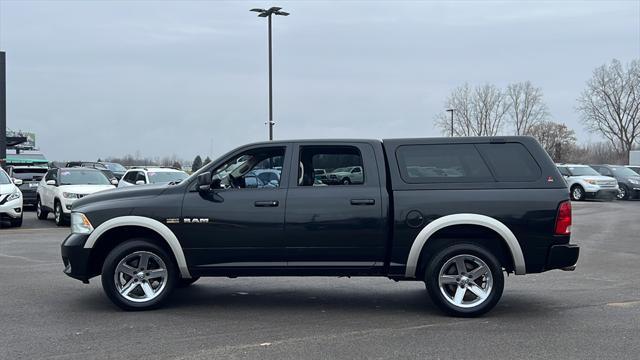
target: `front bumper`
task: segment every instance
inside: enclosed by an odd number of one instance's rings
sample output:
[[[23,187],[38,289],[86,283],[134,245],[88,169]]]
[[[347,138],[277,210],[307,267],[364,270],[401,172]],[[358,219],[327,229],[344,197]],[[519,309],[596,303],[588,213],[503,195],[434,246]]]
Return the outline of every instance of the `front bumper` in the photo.
[[[579,246],[574,244],[566,244],[562,245],[554,245],[550,247],[549,252],[547,258],[547,262],[545,270],[559,269],[568,270],[572,270],[574,269],[579,257]]]
[[[608,189],[601,189],[594,191],[590,191],[586,190],[584,195],[588,198],[597,199],[611,199],[616,198],[619,192],[620,191],[616,188],[612,188]]]
[[[0,215],[15,219],[22,217],[23,202],[23,198],[21,197],[16,199],[0,204]]]
[[[37,193],[34,188],[34,190],[22,190],[23,200],[23,204],[28,206],[29,205],[35,206],[37,203]]]
[[[90,253],[91,249],[83,247],[89,235],[81,234],[70,234],[63,242],[61,245],[61,253],[63,262],[65,267],[63,272],[67,275],[88,284],[88,280],[95,275],[90,263]]]

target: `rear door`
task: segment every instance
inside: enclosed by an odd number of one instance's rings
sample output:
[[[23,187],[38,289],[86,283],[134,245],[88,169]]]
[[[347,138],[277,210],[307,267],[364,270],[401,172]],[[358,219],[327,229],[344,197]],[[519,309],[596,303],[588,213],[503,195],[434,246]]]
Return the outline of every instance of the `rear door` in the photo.
[[[289,192],[287,198],[285,225],[285,235],[287,251],[288,266],[306,268],[369,268],[375,265],[383,265],[387,233],[383,215],[379,171],[372,145],[367,143],[305,143],[294,144],[292,171],[297,170],[297,176],[292,176],[289,182]],[[361,167],[362,171],[344,182],[336,182],[316,177],[315,173],[338,171],[355,166]]]

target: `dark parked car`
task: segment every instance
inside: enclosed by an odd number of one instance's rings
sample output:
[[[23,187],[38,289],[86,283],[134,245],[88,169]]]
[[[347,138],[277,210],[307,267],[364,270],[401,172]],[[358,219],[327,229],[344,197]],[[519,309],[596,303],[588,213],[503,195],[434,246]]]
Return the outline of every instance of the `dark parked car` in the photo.
[[[625,200],[640,197],[640,175],[625,166],[617,165],[589,165],[595,170],[602,175],[616,178],[619,186],[619,192],[618,199]]]
[[[110,170],[119,181],[127,170],[124,166],[118,163],[112,162],[101,162],[99,163],[103,165],[109,170]]]
[[[562,177],[538,142],[529,137],[504,137],[496,138],[443,138],[423,139],[274,141],[243,146],[207,165],[178,184],[141,186],[100,193],[76,200],[71,211],[71,233],[60,246],[66,274],[84,282],[99,275],[107,296],[118,306],[130,310],[158,307],[176,286],[187,286],[202,276],[383,276],[395,280],[423,280],[434,303],[446,313],[459,316],[476,316],[491,310],[500,299],[504,285],[504,272],[521,275],[557,269],[574,270],[580,248],[570,243],[572,217],[568,190]],[[318,162],[329,168],[360,166],[362,181],[332,185],[317,183],[314,169],[323,168]],[[278,172],[265,186],[255,187],[258,168],[262,174]]]
[[[18,186],[22,193],[23,197],[23,206],[35,206],[37,202],[36,195],[38,184],[42,178],[48,171],[48,167],[34,166],[21,166],[16,165],[7,167],[7,172],[10,178],[22,180],[22,184]]]
[[[628,165],[624,166],[632,170],[636,173],[640,175],[640,165],[637,166],[633,165]]]
[[[104,164],[100,162],[87,162],[73,161],[65,163],[65,167],[69,168],[76,167],[83,167],[96,169],[101,171],[110,181],[115,179],[119,181],[122,176],[118,177]]]

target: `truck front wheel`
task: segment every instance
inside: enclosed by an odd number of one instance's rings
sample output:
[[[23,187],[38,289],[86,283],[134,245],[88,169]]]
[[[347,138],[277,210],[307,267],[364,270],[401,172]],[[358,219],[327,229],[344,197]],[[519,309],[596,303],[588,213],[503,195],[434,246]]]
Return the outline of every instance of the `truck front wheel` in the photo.
[[[426,267],[425,278],[426,287],[432,300],[441,310],[450,315],[464,317],[472,317],[481,315],[492,309],[497,303],[501,297],[504,285],[504,277],[500,263],[491,252],[480,246],[473,244],[455,244],[441,250],[431,258]]]
[[[176,285],[177,279],[177,269],[168,253],[158,246],[142,239],[137,239],[124,242],[113,249],[106,258],[102,268],[102,275],[101,279],[103,288],[106,294],[114,304],[125,310],[145,310],[157,307],[166,299]]]

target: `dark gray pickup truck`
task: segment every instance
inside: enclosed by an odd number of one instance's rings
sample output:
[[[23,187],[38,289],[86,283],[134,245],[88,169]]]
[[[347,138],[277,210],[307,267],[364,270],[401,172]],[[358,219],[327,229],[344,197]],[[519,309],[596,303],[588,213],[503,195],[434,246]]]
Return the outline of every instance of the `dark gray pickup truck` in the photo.
[[[490,138],[437,138],[374,140],[298,140],[257,143],[235,149],[180,183],[119,189],[93,194],[73,203],[71,233],[61,245],[65,274],[85,282],[100,274],[105,293],[116,305],[128,310],[155,308],[177,287],[189,285],[202,276],[383,276],[395,280],[423,280],[434,303],[445,312],[457,316],[478,316],[494,307],[502,295],[505,272],[521,275],[555,269],[574,270],[580,248],[570,243],[571,209],[567,187],[550,158],[533,138],[525,137],[498,137]]]

